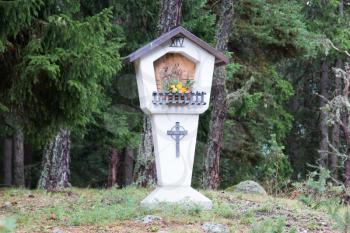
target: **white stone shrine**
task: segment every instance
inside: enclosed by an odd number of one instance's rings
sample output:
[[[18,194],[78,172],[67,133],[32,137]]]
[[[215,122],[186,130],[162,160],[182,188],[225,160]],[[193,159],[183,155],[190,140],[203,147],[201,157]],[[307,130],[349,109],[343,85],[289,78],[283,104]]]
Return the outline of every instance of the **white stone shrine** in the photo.
[[[222,53],[211,47],[206,43],[183,28],[179,26],[134,52],[125,58],[125,62],[133,62],[135,66],[140,104],[142,111],[150,116],[151,120],[158,183],[156,189],[140,203],[144,206],[150,206],[159,202],[179,203],[185,201],[193,202],[201,205],[205,208],[212,208],[212,201],[191,187],[191,182],[195,150],[199,115],[207,110],[209,105],[214,65],[222,65],[227,64],[228,60]]]

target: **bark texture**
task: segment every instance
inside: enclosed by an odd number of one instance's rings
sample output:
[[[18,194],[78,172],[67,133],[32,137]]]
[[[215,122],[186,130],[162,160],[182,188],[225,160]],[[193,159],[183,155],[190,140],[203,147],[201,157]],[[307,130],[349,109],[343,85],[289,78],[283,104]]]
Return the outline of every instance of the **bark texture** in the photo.
[[[208,137],[207,147],[205,157],[205,161],[203,179],[203,187],[209,189],[217,189],[220,183],[219,176],[219,167],[221,148],[223,138],[224,124],[226,117],[226,99],[227,95],[225,82],[226,78],[225,66],[215,68],[211,94],[211,102],[213,107],[211,115],[210,126]],[[217,26],[216,39],[216,49],[217,49],[223,52],[227,50],[227,46],[233,22],[233,17],[234,13],[232,0],[222,0],[220,16]]]
[[[302,170],[305,165],[304,166],[304,162],[302,159],[302,154],[300,145],[299,140],[295,140],[298,134],[299,129],[298,128],[298,124],[294,123],[290,133],[286,139],[286,145],[290,148],[288,149],[290,160],[290,161],[293,167]],[[297,88],[296,87],[295,94],[291,99],[291,106],[290,104],[291,110],[295,113],[297,113],[300,108],[301,104],[299,101],[303,98],[300,97],[301,91]]]
[[[339,151],[340,147],[340,124],[337,122],[335,122],[332,129],[332,146]],[[331,173],[333,177],[333,178],[338,179],[338,155],[334,153],[329,154],[330,169]],[[341,94],[342,83],[341,82],[341,78],[336,75],[335,78],[334,89],[335,87],[335,96],[340,96]],[[338,59],[337,62],[336,67],[341,68],[342,68],[342,63],[341,59]]]
[[[21,129],[17,129],[14,135],[13,140],[13,184],[18,187],[23,187],[25,186],[24,165],[24,138],[23,133]]]
[[[154,151],[152,134],[151,123],[149,116],[144,115],[143,126],[143,131],[141,134],[141,142],[138,155],[137,162],[135,167],[135,171],[134,178],[135,176],[135,181],[139,186],[145,187],[156,184],[156,171]]]
[[[159,33],[160,35],[165,33],[169,31],[180,24],[181,16],[182,0],[163,0],[162,3],[161,13],[160,17],[159,26]]]
[[[329,135],[327,120],[327,115],[325,112],[321,110],[320,117],[320,130],[321,134],[320,147],[319,151],[320,155],[319,164],[323,167],[328,168],[328,162],[329,140]],[[322,68],[320,84],[320,94],[325,98],[320,98],[320,108],[324,107],[326,104],[326,100],[324,99],[328,99],[329,79],[329,69],[327,60],[322,61]]]
[[[344,134],[347,147],[347,159],[345,160],[344,167],[344,175],[343,173],[344,179],[344,183],[345,187],[349,187],[350,181],[350,130],[348,126],[348,117],[349,117],[347,113],[344,113],[342,117],[342,121],[340,123],[341,128]],[[346,76],[344,80],[344,85],[343,92],[342,94],[345,99],[349,99],[349,95],[350,77],[350,65],[345,65]]]
[[[3,142],[3,168],[4,176],[3,182],[5,186],[11,186],[12,184],[12,156],[13,152],[12,147],[13,149],[13,143],[12,138],[5,138]]]
[[[336,121],[333,126],[332,133],[332,144],[335,149],[339,151],[340,147],[340,124]],[[336,154],[332,153],[329,158],[330,164],[330,170],[333,177],[333,178],[338,179],[338,157]],[[341,78],[336,75],[335,78],[334,88],[335,90],[335,96],[340,96],[341,94],[342,82]],[[339,2],[339,14],[342,18],[344,14],[344,2],[345,1],[341,0]],[[338,68],[342,68],[343,64],[342,59],[338,58],[336,63],[336,67]]]
[[[149,116],[145,115],[143,122],[143,131],[141,137],[139,152],[137,158],[137,162],[135,168],[135,182],[143,187],[151,185],[156,184],[157,180],[156,175],[156,168],[154,154],[154,148],[153,144],[151,122]],[[163,34],[169,31],[180,24],[181,16],[182,0],[162,0],[161,10],[160,14],[159,25],[159,35]]]
[[[61,129],[55,138],[49,142],[44,151],[43,157],[42,168],[41,176],[37,187],[50,191],[52,191],[72,186],[69,183],[70,170],[69,168],[70,162],[70,131],[66,129]]]
[[[32,178],[33,176],[33,170],[31,164],[33,164],[33,150],[31,145],[29,144],[24,143],[24,155],[25,173],[25,186],[29,188],[33,188],[32,184],[33,182]],[[25,166],[28,164],[30,166]]]
[[[114,187],[117,182],[117,171],[118,167],[117,167],[119,163],[118,158],[118,154],[116,149],[114,148],[113,147],[110,151],[109,160],[108,176],[108,180],[107,187]]]
[[[124,151],[124,170],[123,185],[127,186],[128,185],[132,184],[133,180],[133,176],[134,160],[134,150],[130,147],[126,147]]]

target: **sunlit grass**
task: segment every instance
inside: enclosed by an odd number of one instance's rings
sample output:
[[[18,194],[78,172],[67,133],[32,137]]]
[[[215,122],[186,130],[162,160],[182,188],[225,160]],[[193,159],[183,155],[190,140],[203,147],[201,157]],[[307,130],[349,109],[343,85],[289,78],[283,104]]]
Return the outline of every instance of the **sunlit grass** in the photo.
[[[299,201],[279,198],[257,196],[218,191],[201,191],[214,202],[212,210],[205,210],[200,206],[194,204],[184,205],[178,205],[161,203],[157,208],[144,208],[140,207],[141,200],[146,197],[151,190],[138,188],[132,186],[121,189],[114,188],[110,189],[80,189],[74,188],[68,189],[63,192],[50,193],[40,190],[8,189],[0,191],[0,207],[5,203],[11,207],[6,207],[0,208],[0,216],[5,216],[16,220],[16,225],[20,232],[52,232],[53,227],[79,227],[83,226],[108,227],[114,224],[119,225],[126,221],[129,224],[135,224],[135,218],[147,215],[157,215],[162,217],[164,221],[178,226],[171,228],[171,232],[190,232],[194,229],[198,230],[203,222],[212,222],[224,224],[230,228],[232,232],[246,232],[252,223],[258,222],[262,219],[257,219],[256,215],[272,214],[273,210],[278,207],[286,207],[290,208],[292,212],[298,212],[306,208]],[[247,206],[239,206],[243,203],[248,203]],[[141,230],[132,232],[144,232],[141,225]],[[156,224],[154,229],[162,227]],[[254,203],[254,206],[249,206],[249,203]],[[187,225],[192,227],[189,228],[183,227]],[[237,206],[235,203],[241,203]]]

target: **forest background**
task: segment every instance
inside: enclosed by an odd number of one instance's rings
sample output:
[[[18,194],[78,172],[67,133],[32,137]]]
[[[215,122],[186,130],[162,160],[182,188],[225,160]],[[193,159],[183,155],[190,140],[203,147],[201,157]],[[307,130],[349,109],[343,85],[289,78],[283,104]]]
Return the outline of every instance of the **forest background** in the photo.
[[[144,186],[154,184],[154,166],[152,160],[152,151],[145,150],[147,123],[139,106],[135,75],[132,65],[124,65],[121,58],[160,35],[159,20],[162,1],[144,0],[73,1],[69,0],[0,1],[0,136],[1,186],[41,187],[47,189],[72,186],[81,187],[104,187],[117,185],[121,187],[134,183]],[[350,43],[349,17],[350,2],[345,0],[297,1],[233,0],[234,12],[226,54],[230,57],[230,63],[226,68],[226,76],[222,95],[235,97],[226,103],[223,129],[223,139],[219,141],[219,154],[210,150],[213,105],[200,119],[193,178],[193,187],[206,187],[207,173],[205,163],[208,157],[219,156],[219,182],[209,188],[225,188],[247,179],[259,181],[272,195],[287,191],[293,182],[305,180],[310,172],[323,168],[329,169],[333,181],[347,185],[350,177],[348,81],[350,75],[346,65]],[[191,32],[215,47],[215,38],[220,12],[220,1],[202,0],[184,0],[182,4],[181,25]]]

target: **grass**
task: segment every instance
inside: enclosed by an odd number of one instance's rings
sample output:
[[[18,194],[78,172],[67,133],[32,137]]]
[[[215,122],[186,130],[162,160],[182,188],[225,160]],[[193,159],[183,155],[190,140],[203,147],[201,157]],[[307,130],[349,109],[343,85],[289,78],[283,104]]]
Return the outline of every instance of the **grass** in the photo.
[[[149,209],[141,208],[139,203],[151,190],[132,187],[121,189],[83,189],[71,188],[63,192],[51,193],[39,190],[5,189],[0,190],[0,232],[6,230],[1,230],[1,221],[12,221],[12,230],[14,219],[16,223],[16,232],[52,232],[56,227],[66,232],[157,232],[163,230],[170,232],[202,232],[201,225],[205,222],[212,222],[224,224],[233,232],[250,232],[260,226],[283,217],[287,220],[282,223],[278,220],[280,225],[284,224],[288,230],[288,225],[300,224],[300,228],[308,229],[308,232],[313,232],[314,224],[307,220],[312,216],[328,221],[324,213],[311,210],[296,200],[281,199],[251,195],[245,195],[219,191],[205,191],[204,194],[213,200],[213,210],[204,210],[198,205],[183,206],[177,205],[162,204],[157,208]],[[138,223],[134,219],[146,215],[156,215],[161,216],[162,220],[147,225]],[[329,222],[327,229],[331,229]],[[290,221],[298,221],[291,224]]]

